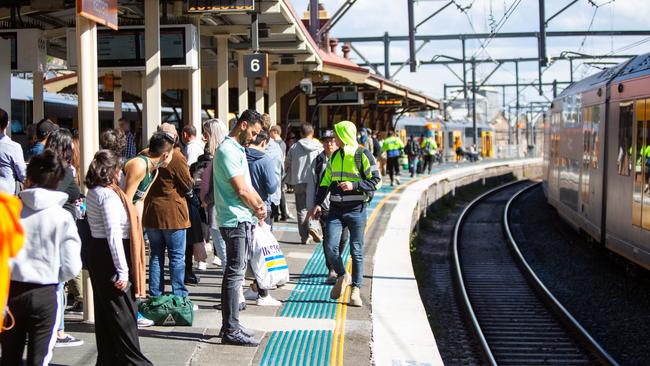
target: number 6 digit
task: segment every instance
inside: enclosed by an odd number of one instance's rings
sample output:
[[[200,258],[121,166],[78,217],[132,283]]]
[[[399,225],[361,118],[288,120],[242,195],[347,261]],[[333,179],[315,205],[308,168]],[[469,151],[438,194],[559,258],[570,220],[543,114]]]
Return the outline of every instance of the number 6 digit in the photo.
[[[260,61],[261,60],[255,59],[251,61],[251,65],[250,66],[252,71],[254,72],[258,72],[260,69]]]

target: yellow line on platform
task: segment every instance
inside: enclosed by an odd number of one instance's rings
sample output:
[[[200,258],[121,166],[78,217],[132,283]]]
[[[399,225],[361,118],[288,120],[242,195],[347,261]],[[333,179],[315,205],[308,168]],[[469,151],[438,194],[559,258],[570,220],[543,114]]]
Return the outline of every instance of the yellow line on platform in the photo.
[[[348,286],[345,290],[337,306],[336,310],[335,327],[333,337],[330,365],[343,366],[343,359],[345,335],[345,326],[347,311],[347,300],[349,297],[350,290]],[[377,205],[373,210],[367,222],[364,234],[367,233],[374,222],[380,210],[390,198],[401,190],[423,178],[421,176],[420,178],[416,178],[403,185],[397,187],[386,195]],[[351,274],[351,267],[352,261],[350,255],[346,263],[346,271]]]

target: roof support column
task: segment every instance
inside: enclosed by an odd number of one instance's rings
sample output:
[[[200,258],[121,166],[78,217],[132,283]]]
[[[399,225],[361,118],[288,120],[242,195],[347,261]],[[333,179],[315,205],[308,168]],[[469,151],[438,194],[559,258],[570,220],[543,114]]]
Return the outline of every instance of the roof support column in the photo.
[[[189,70],[189,84],[188,88],[189,106],[189,119],[188,124],[189,124],[196,128],[197,132],[200,136],[202,129],[202,106],[201,83],[201,59],[200,52],[201,48],[200,25],[200,17],[193,17],[194,23],[197,30],[197,47],[199,51],[197,53],[198,65],[197,69]]]
[[[9,137],[11,134],[11,61],[11,56],[9,52],[4,52],[4,56],[0,53],[0,108],[4,110],[8,114],[8,118],[10,122],[6,132]],[[0,49],[6,50],[10,49],[10,41],[0,38]]]
[[[265,113],[265,103],[264,96],[265,98],[264,92],[264,88],[260,80],[259,82],[256,82],[255,89],[255,110],[261,114]]]
[[[156,130],[161,121],[161,72],[160,68],[161,64],[160,57],[160,5],[159,1],[146,1],[144,21],[145,25],[145,57],[146,61],[145,68],[144,83],[143,128],[143,146],[147,145],[149,139]]]
[[[33,86],[33,121],[39,121],[44,118],[44,113],[43,86],[44,88],[43,79],[43,72],[39,70],[35,70],[32,74]]]
[[[301,94],[298,101],[299,105],[299,114],[300,122],[303,122],[301,123],[307,122],[307,96],[301,93]]]
[[[122,117],[122,86],[121,81],[122,71],[113,71],[113,78],[114,82],[113,89],[114,111],[113,115],[114,125],[115,129],[119,128],[119,121]]]
[[[217,114],[218,118],[228,125],[229,100],[228,57],[228,35],[218,35],[217,38],[217,108]]]
[[[390,64],[390,37],[388,32],[387,31],[384,35],[383,44],[384,42],[384,77],[389,80],[391,79]]]
[[[271,119],[271,125],[276,125],[280,119],[278,115],[279,108],[277,106],[278,101],[277,94],[277,71],[269,71],[268,88],[268,113]]]
[[[239,52],[238,55],[238,109],[240,114],[244,112],[248,107],[248,80],[244,73],[244,58],[245,52]]]
[[[98,88],[97,55],[97,28],[96,23],[80,16],[76,16],[76,22],[77,50],[84,50],[84,52],[77,52],[78,98],[78,116],[80,143],[80,160],[82,192],[85,192],[84,182],[87,169],[95,153],[99,148]],[[84,312],[83,317],[84,322],[94,322],[94,305],[92,301],[92,287],[87,273],[84,269],[83,274]],[[42,94],[42,81],[41,83],[41,96]]]

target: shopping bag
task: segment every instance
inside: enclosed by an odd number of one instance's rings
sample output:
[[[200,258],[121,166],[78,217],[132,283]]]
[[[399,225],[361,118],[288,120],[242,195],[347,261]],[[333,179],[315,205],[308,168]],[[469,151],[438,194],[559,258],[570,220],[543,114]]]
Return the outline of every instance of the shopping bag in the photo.
[[[191,326],[193,322],[193,305],[191,301],[188,297],[181,297],[174,295],[162,295],[160,296],[153,296],[139,305],[139,311],[144,317],[153,321],[155,325],[170,326]]]
[[[199,262],[205,262],[207,259],[207,253],[204,242],[193,243],[193,255],[195,260]]]
[[[286,260],[279,244],[275,238],[268,224],[264,223],[255,227],[254,238],[254,250],[251,261],[250,267],[254,274],[259,287],[263,289],[271,289],[279,285],[285,284],[289,279],[289,272]]]

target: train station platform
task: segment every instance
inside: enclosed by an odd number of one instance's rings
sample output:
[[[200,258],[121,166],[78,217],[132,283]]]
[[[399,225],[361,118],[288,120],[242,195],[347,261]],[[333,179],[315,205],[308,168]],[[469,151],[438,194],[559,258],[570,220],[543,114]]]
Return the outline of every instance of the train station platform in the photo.
[[[282,222],[274,224],[274,231],[287,259],[291,275],[290,282],[270,294],[283,302],[281,307],[260,307],[250,300],[240,316],[242,324],[255,331],[262,342],[259,348],[246,348],[222,345],[217,335],[221,326],[221,315],[215,306],[220,303],[221,269],[212,265],[205,272],[197,272],[201,277],[200,285],[189,288],[191,300],[198,306],[192,327],[153,327],[140,330],[140,340],[143,351],[155,365],[419,365],[441,365],[442,361],[421,300],[410,257],[410,236],[423,210],[439,198],[459,187],[496,175],[512,174],[518,177],[534,175],[541,169],[541,159],[525,159],[513,161],[486,161],[478,163],[446,164],[436,166],[434,174],[411,179],[402,175],[402,184],[394,187],[384,184],[369,207],[365,251],[365,276],[362,290],[363,308],[347,307],[348,290],[340,303],[329,299],[330,285],[325,284],[327,273],[321,244],[300,245],[296,222]],[[86,342],[80,347],[55,349],[52,365],[94,365],[96,353],[93,325],[82,323],[79,316],[66,316],[66,331]],[[343,253],[346,263],[349,257],[349,247]],[[292,201],[293,195],[288,193],[287,198]]]

